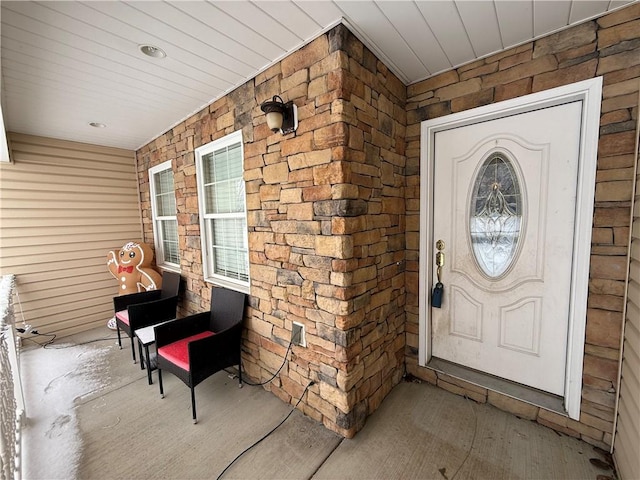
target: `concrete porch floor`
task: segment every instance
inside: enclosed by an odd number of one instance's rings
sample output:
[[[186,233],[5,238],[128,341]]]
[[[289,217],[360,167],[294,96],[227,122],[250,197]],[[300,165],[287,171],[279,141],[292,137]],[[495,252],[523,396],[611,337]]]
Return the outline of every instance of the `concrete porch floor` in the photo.
[[[613,475],[610,471],[598,469],[590,463],[590,458],[601,458],[591,445],[499,410],[488,404],[479,404],[426,384],[403,382],[393,390],[354,439],[344,439],[296,411],[271,435],[240,458],[221,478],[230,479],[436,479],[440,480],[487,479],[597,479],[598,475]],[[94,342],[81,347],[101,349],[103,358],[94,371],[80,373],[104,379],[101,387],[76,400],[75,413],[81,450],[75,476],[81,479],[215,479],[235,457],[278,424],[293,408],[263,389],[246,385],[242,388],[223,371],[202,382],[196,389],[198,424],[191,424],[189,389],[170,373],[165,376],[165,399],[160,399],[155,371],[153,385],[147,385],[146,372],[132,362],[127,338],[121,351],[113,341]],[[57,341],[68,344],[107,336],[112,333],[103,328]],[[45,403],[27,400],[28,417],[37,418],[38,409],[48,408]],[[31,362],[43,349],[31,349],[23,353]]]

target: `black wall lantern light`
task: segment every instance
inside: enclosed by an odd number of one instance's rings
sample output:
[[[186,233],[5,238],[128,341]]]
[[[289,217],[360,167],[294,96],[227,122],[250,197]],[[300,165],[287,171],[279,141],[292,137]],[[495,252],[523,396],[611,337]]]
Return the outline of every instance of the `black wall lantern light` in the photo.
[[[277,95],[274,95],[272,100],[263,102],[260,108],[266,115],[267,125],[274,133],[279,131],[283,134],[293,133],[298,128],[297,106],[291,101],[284,103],[281,97]]]

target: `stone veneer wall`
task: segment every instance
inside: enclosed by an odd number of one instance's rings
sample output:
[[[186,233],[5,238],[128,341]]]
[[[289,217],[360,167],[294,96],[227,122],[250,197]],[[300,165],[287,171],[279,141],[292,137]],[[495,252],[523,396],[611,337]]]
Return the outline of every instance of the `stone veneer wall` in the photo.
[[[152,242],[148,168],[171,159],[176,193],[182,276],[186,282],[186,294],[180,306],[181,316],[210,309],[210,286],[203,281],[194,149],[234,131],[243,130],[249,237],[251,291],[243,349],[243,368],[255,381],[268,379],[282,364],[290,338],[293,320],[305,324],[307,347],[294,346],[281,373],[267,388],[285,402],[296,403],[310,380],[314,381],[300,407],[306,414],[346,437],[352,437],[404,373],[405,323],[404,256],[406,87],[368,50],[341,24],[137,151],[137,160],[145,240]],[[295,135],[272,134],[258,105],[276,94],[297,104],[300,124]]]
[[[616,396],[618,365],[627,264],[634,164],[635,130],[638,117],[638,92],[640,83],[640,5],[636,3],[620,11],[439,75],[408,87],[407,102],[407,272],[406,276],[407,296],[407,372],[450,391],[468,396],[479,402],[487,402],[593,444],[607,448],[611,444]],[[418,277],[420,122],[429,119],[595,77],[601,75],[604,81],[596,185],[581,411],[579,422],[418,366]]]
[[[478,61],[405,88],[344,26],[337,27],[137,151],[145,240],[152,241],[147,169],[169,159],[173,162],[177,202],[182,274],[188,287],[179,311],[184,315],[209,309],[210,287],[202,277],[194,149],[234,131],[243,130],[252,285],[243,357],[245,371],[255,379],[266,379],[281,365],[294,320],[306,325],[308,348],[294,347],[278,381],[266,387],[285,401],[295,403],[310,380],[315,380],[300,408],[308,415],[347,437],[354,435],[402,375],[405,362],[408,372],[446,389],[499,407],[603,447],[611,442],[627,257],[633,165],[634,128],[638,113],[638,86],[640,75],[639,3],[620,11],[551,36]],[[602,108],[581,422],[575,421],[417,366],[418,328],[419,149],[420,121],[597,76],[605,75]],[[258,105],[275,94],[297,103],[301,123],[296,135],[271,134]]]

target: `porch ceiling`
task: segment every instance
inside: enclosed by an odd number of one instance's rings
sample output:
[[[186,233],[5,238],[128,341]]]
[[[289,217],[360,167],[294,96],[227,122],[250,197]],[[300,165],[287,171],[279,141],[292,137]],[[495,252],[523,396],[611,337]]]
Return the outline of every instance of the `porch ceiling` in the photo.
[[[343,1],[312,1],[294,0],[272,1],[132,1],[42,2],[1,1],[1,65],[2,109],[6,130],[63,139],[130,149],[138,148],[336,24],[342,21],[407,85],[477,59],[598,16],[633,2],[629,0],[544,0]],[[146,58],[138,49],[141,44],[152,44],[166,51],[165,59]],[[106,124],[106,128],[91,128],[90,121]]]

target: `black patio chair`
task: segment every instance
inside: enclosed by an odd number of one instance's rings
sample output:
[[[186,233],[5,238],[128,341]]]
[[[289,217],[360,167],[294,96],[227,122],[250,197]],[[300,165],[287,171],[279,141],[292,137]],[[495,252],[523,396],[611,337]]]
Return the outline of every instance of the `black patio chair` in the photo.
[[[162,275],[162,289],[117,296],[113,298],[119,347],[122,348],[121,339],[121,330],[130,338],[133,360],[136,364],[136,357],[134,343],[134,332],[138,329],[176,318],[178,298],[181,277],[179,273],[164,271]]]
[[[246,294],[222,288],[213,288],[211,296],[211,311],[193,315],[154,327],[157,352],[158,379],[161,397],[164,398],[162,375],[163,370],[173,373],[189,387],[191,391],[193,422],[197,424],[195,394],[195,386],[213,374],[227,367],[240,364],[242,326],[246,298]],[[239,386],[242,387],[242,375],[239,367]]]

